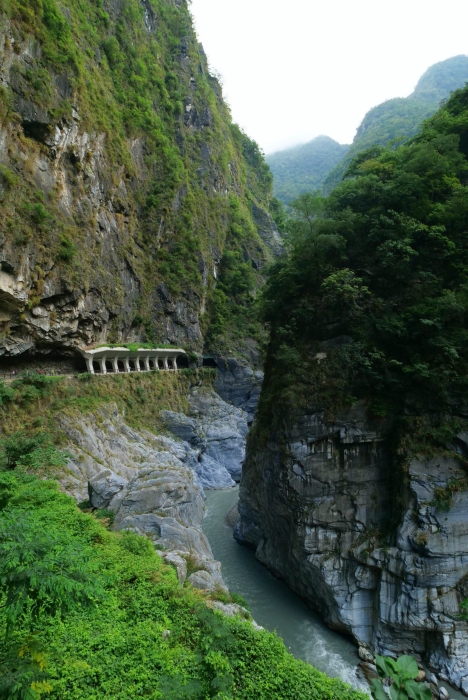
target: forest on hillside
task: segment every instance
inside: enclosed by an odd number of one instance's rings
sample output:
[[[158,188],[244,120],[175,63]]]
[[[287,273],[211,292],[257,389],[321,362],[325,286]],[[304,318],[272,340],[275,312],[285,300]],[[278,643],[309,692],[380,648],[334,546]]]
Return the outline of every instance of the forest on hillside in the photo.
[[[342,160],[350,146],[340,144],[327,136],[319,136],[306,144],[272,154],[266,157],[267,162],[271,169],[274,179],[274,194],[282,202],[287,205],[296,197],[304,192],[313,191],[320,189],[324,180],[332,168]]]
[[[396,145],[414,136],[419,130],[424,120],[429,117],[436,111],[443,100],[448,98],[451,92],[464,86],[468,79],[468,56],[459,55],[431,66],[420,79],[414,91],[409,97],[390,99],[371,109],[365,116],[357,130],[353,143],[349,146],[340,144],[325,136],[320,136],[309,143],[266,156],[274,177],[274,194],[287,206],[294,198],[303,193],[323,189],[324,194],[329,194],[341,181],[350,162],[359,152],[375,144],[386,145],[393,141]]]
[[[468,376],[468,87],[456,91],[445,105],[425,123],[422,132],[398,149],[375,146],[360,153],[351,162],[343,181],[326,199],[316,194],[303,194],[293,203],[286,242],[288,254],[273,265],[262,298],[264,317],[272,326],[269,362],[280,370],[275,372],[274,396],[291,395],[292,388],[308,402],[323,400],[334,406],[365,397],[376,417],[401,413],[409,400],[421,409],[452,413],[465,406]],[[318,365],[314,355],[325,352],[328,362]]]

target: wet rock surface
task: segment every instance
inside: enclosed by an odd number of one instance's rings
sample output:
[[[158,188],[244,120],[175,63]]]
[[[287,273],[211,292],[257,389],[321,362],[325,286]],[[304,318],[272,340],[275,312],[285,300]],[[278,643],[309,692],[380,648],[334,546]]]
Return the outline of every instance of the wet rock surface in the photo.
[[[257,558],[268,567],[319,612],[332,628],[351,633],[364,649],[383,654],[409,653],[425,659],[430,668],[468,694],[468,625],[460,616],[460,603],[467,597],[466,584],[468,573],[468,492],[463,487],[467,474],[456,456],[411,461],[406,479],[401,479],[391,468],[388,438],[389,426],[368,421],[364,405],[356,405],[330,423],[319,409],[298,417],[271,434],[267,443],[250,444],[240,489],[239,520],[235,532],[238,540],[255,548]],[[440,500],[450,485],[453,495],[448,504]],[[395,523],[384,540],[389,521]]]

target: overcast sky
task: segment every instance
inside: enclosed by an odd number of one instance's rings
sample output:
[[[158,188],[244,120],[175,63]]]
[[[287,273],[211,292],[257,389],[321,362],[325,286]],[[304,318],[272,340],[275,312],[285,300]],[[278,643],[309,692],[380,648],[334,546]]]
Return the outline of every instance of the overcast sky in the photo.
[[[192,9],[199,38],[203,44],[212,69],[221,73],[226,98],[231,107],[234,120],[269,153],[326,134],[343,143],[350,143],[366,111],[386,99],[410,94],[422,73],[432,64],[458,54],[468,54],[468,0],[192,0]]]

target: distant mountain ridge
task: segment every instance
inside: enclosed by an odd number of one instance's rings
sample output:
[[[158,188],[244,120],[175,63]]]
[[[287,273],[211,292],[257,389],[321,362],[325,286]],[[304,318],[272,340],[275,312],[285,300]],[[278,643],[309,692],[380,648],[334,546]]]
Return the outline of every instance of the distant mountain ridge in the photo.
[[[328,173],[342,160],[350,146],[340,144],[328,136],[322,135],[305,144],[272,154],[266,157],[274,176],[274,195],[286,204],[302,193],[319,189]]]
[[[327,136],[321,136],[303,145],[267,156],[267,161],[274,175],[274,195],[286,204],[303,192],[321,189],[326,195],[340,182],[351,160],[359,152],[375,144],[386,145],[392,140],[400,138],[405,139],[410,138],[417,133],[423,121],[434,114],[443,100],[448,98],[451,92],[463,86],[468,80],[468,55],[458,55],[433,65],[422,75],[412,94],[405,98],[392,98],[369,110],[357,130],[352,146],[342,145]]]

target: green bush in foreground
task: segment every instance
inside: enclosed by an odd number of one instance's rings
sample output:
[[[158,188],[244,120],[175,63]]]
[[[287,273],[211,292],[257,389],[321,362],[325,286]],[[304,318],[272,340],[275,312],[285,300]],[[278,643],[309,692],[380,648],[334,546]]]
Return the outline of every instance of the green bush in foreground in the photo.
[[[279,638],[265,631],[256,631],[250,622],[239,618],[230,619],[211,609],[200,592],[179,586],[174,570],[165,566],[149,541],[132,533],[111,533],[91,515],[79,511],[72,499],[61,493],[54,482],[42,481],[30,475],[9,471],[0,473],[0,698],[37,698],[45,695],[62,700],[133,699],[140,697],[170,700],[197,699],[240,700],[364,700],[365,696],[337,680],[330,679],[307,664],[292,658]],[[25,566],[36,583],[24,587],[21,601],[7,635],[12,586]],[[22,542],[27,542],[26,554],[20,554]],[[44,595],[44,580],[49,586],[50,595]],[[60,550],[63,554],[63,567],[59,566]],[[25,524],[23,529],[16,527],[22,520]],[[17,552],[12,559],[5,552]]]
[[[372,695],[375,700],[388,700],[388,696],[386,691],[380,678],[392,681],[392,684],[388,688],[391,700],[431,700],[432,694],[428,686],[415,680],[418,676],[419,670],[416,660],[411,656],[407,655],[403,655],[396,661],[390,657],[376,656],[376,666],[380,677],[379,679],[373,679],[371,683],[372,687]]]

